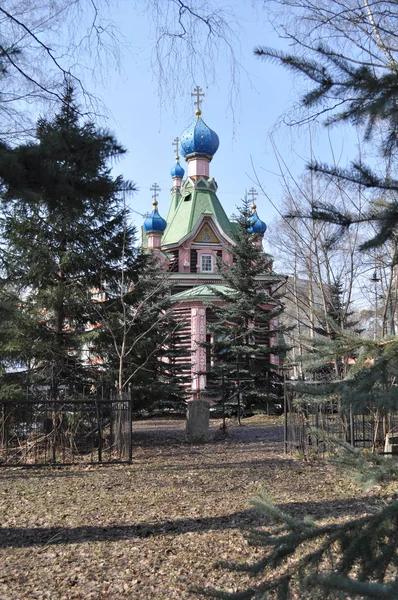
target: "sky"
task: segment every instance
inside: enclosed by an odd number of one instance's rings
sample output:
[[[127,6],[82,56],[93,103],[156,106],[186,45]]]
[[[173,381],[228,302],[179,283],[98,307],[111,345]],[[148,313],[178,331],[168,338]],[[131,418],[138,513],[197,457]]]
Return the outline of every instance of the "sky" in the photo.
[[[291,75],[278,66],[255,58],[253,50],[255,46],[262,45],[286,49],[285,41],[279,39],[267,21],[265,11],[254,9],[251,3],[240,0],[230,3],[237,17],[236,56],[241,66],[239,92],[233,95],[234,110],[231,109],[230,86],[230,66],[222,49],[219,59],[204,58],[215,68],[215,79],[207,84],[202,73],[193,73],[191,78],[180,74],[177,66],[169,86],[178,90],[171,98],[159,99],[159,80],[152,67],[155,39],[150,14],[127,0],[121,0],[111,15],[124,39],[120,61],[120,71],[111,67],[108,72],[93,79],[92,86],[109,111],[107,125],[129,152],[115,167],[115,172],[136,183],[138,190],[129,201],[138,227],[142,224],[141,215],[151,210],[152,194],[150,188],[155,182],[160,186],[159,213],[166,217],[170,196],[171,181],[170,170],[174,164],[173,140],[194,120],[195,109],[191,95],[194,85],[200,85],[206,95],[202,104],[202,118],[220,137],[220,146],[210,166],[210,174],[218,183],[218,196],[228,215],[234,213],[246,191],[253,187],[258,191],[257,204],[259,217],[271,226],[277,214],[283,192],[283,181],[273,147],[277,147],[283,161],[296,177],[303,172],[310,153],[308,128],[292,128],[279,123],[281,118],[298,101],[298,88]],[[328,134],[321,128],[312,130],[313,152],[324,162],[331,158]],[[354,141],[332,131],[334,153],[339,156],[355,146]],[[185,159],[181,159],[182,166],[186,169]]]

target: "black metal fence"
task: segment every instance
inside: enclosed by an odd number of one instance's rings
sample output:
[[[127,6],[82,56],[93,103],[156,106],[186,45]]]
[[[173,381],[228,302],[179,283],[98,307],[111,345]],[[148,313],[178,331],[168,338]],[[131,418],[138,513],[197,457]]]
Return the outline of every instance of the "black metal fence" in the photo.
[[[3,401],[0,405],[0,465],[25,465],[66,464],[116,462],[132,462],[132,402],[130,394],[124,394],[122,398],[116,396],[105,398],[101,396],[62,396],[56,400],[50,399],[45,396],[38,397],[32,396],[22,401]]]
[[[398,412],[391,412],[383,413],[370,407],[365,411],[359,413],[350,408],[344,411],[337,401],[313,403],[302,403],[292,392],[287,392],[285,399],[285,452],[295,451],[305,454],[327,451],[328,447],[327,436],[333,436],[342,439],[354,447],[366,448],[374,452],[389,454],[396,452],[395,448],[391,449],[391,440],[398,438]],[[322,435],[313,433],[315,429],[325,434],[325,440]]]

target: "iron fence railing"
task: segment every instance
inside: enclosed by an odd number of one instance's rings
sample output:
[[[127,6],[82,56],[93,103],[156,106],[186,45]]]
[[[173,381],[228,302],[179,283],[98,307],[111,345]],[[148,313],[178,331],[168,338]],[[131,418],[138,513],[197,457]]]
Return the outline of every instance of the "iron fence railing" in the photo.
[[[124,394],[121,398],[87,397],[61,397],[56,400],[50,399],[45,396],[37,397],[32,396],[22,401],[4,401],[0,403],[0,465],[30,465],[117,462],[130,462],[132,458],[132,402],[130,394]]]
[[[391,447],[391,440],[398,438],[398,412],[381,412],[375,408],[369,407],[364,411],[357,412],[352,408],[344,409],[336,402],[303,403],[293,393],[287,392],[285,396],[285,428],[284,436],[286,452],[297,451],[306,454],[310,452],[325,452],[328,448],[327,436],[333,436],[344,440],[354,447],[366,448],[382,454],[395,454],[398,450],[395,446]],[[314,429],[322,432],[325,436],[314,434]]]

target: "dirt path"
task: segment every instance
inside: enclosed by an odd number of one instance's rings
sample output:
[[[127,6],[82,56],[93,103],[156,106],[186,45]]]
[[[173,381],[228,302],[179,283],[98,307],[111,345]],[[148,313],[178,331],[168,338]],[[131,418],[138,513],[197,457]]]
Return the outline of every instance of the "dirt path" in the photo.
[[[214,438],[214,442],[239,443],[272,443],[272,450],[283,453],[283,431],[280,418],[259,418],[255,417],[250,419],[243,419],[240,427],[234,419],[226,419],[227,428],[226,435],[221,431],[222,419],[210,419],[210,436]],[[133,432],[134,446],[160,444],[171,445],[175,443],[185,443],[185,420],[161,419],[134,421]]]
[[[249,500],[259,488],[265,488],[279,505],[297,515],[312,514],[316,519],[334,515],[339,517],[368,510],[378,500],[360,493],[356,488],[336,476],[330,467],[284,457],[282,453],[282,428],[271,421],[263,423],[248,419],[242,427],[230,427],[225,438],[218,430],[219,421],[211,422],[217,440],[205,445],[189,445],[184,442],[184,423],[176,421],[142,421],[135,425],[134,463],[130,466],[91,467],[52,469],[0,469],[0,600],[43,599],[163,600],[199,598],[191,589],[193,585],[222,587],[231,590],[253,583],[249,576],[215,568],[214,563],[219,560],[243,561],[258,558],[259,552],[246,544],[244,528],[267,524],[266,518],[250,509]]]

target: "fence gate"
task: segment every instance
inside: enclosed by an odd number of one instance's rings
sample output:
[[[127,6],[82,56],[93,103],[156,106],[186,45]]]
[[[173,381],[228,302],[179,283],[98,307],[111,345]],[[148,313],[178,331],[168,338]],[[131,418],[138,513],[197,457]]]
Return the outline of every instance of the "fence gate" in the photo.
[[[122,399],[118,401],[100,398],[64,398],[57,400],[42,399],[19,401],[5,401],[0,404],[0,466],[94,463],[109,462],[132,462],[132,399],[127,393]]]

